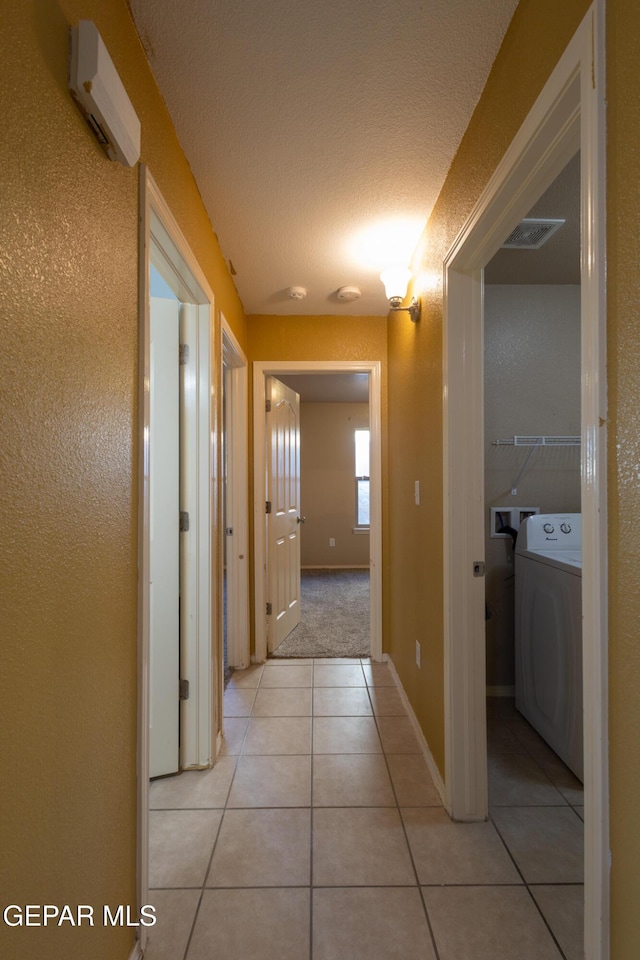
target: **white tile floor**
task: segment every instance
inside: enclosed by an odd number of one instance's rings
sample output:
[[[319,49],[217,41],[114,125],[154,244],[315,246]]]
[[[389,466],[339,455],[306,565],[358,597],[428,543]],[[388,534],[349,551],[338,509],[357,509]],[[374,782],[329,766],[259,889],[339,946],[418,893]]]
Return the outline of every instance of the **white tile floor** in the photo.
[[[150,901],[155,904],[159,923],[150,930],[146,960],[428,960],[576,960],[582,957],[582,787],[514,710],[512,701],[489,701],[488,712],[491,817],[487,823],[453,824],[444,811],[388,667],[363,661],[279,661],[235,673],[225,695],[226,733],[223,751],[214,769],[153,782],[151,790]]]

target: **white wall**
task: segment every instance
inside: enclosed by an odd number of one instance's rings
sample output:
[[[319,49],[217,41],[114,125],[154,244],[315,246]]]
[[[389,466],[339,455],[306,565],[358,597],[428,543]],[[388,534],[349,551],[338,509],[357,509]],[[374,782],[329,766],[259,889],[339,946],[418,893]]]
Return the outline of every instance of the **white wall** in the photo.
[[[485,291],[485,459],[486,558],[486,600],[490,616],[486,623],[488,687],[512,686],[514,681],[514,567],[511,541],[489,538],[490,506],[539,506],[542,512],[578,512],[580,508],[580,447],[542,448],[535,451],[513,497],[509,491],[532,448],[493,445],[491,441],[521,435],[580,435],[580,286],[511,285],[488,285]]]

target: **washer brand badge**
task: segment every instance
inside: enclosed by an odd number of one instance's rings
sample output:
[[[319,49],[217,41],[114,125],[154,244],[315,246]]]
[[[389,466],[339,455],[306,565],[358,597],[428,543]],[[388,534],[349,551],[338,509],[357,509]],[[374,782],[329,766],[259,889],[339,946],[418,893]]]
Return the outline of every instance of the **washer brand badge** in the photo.
[[[151,905],[143,905],[138,914],[131,906],[121,904],[116,906],[104,905],[96,909],[91,905],[82,904],[73,906],[48,904],[38,905],[33,904],[21,905],[12,904],[5,907],[3,911],[4,924],[11,927],[34,926],[62,926],[68,924],[72,926],[124,926],[128,927],[151,926],[156,924],[155,907]]]

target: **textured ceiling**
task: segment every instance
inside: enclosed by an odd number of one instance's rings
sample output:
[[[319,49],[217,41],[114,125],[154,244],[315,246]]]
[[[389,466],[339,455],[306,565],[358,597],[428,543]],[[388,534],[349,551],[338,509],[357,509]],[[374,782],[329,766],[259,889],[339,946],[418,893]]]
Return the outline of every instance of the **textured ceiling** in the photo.
[[[368,374],[350,373],[334,373],[322,374],[306,373],[307,374],[283,375],[279,374],[278,378],[300,395],[301,402],[318,402],[369,403],[369,382]]]
[[[436,199],[518,1],[511,0],[291,0],[129,0],[134,20],[227,261],[233,264],[236,285],[247,313],[386,315],[387,305],[378,273],[389,261],[407,260]],[[399,218],[410,222],[386,254],[356,249],[356,241],[377,225],[392,238],[391,222]],[[346,305],[335,294],[342,285],[358,285],[363,297]],[[302,303],[289,298],[288,287],[305,286],[309,293]]]
[[[566,222],[539,250],[500,249],[486,267],[484,277],[487,284],[581,284],[580,253],[580,154],[578,153],[568,164],[528,213],[527,217],[545,219],[563,218]]]

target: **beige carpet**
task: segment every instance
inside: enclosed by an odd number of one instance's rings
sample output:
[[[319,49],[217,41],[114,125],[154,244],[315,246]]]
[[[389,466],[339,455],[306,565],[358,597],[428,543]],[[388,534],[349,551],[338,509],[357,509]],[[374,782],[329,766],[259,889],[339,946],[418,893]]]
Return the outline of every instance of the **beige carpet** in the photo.
[[[276,658],[327,657],[361,657],[370,655],[369,569],[348,570],[303,570],[301,577],[301,622],[271,655]]]

